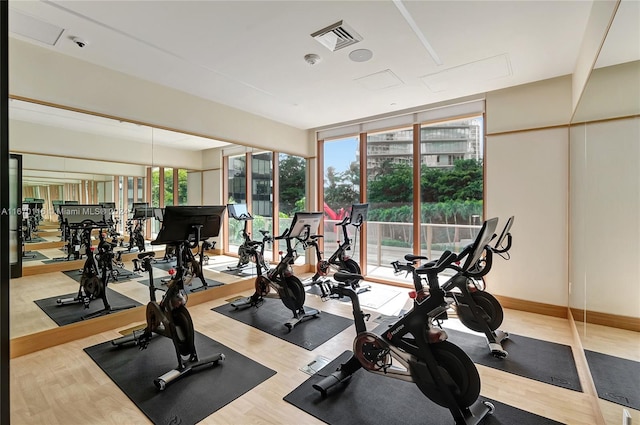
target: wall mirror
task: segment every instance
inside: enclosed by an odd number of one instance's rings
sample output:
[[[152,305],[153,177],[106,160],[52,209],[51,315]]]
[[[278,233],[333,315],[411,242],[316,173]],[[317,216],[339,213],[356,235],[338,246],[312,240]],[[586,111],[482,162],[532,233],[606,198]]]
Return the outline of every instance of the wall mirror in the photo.
[[[64,320],[58,323],[43,311],[40,301],[76,293],[80,285],[60,271],[60,265],[65,263],[66,253],[57,220],[54,204],[58,201],[74,201],[82,204],[115,203],[115,218],[119,219],[119,233],[128,234],[125,227],[128,211],[134,202],[148,202],[153,206],[188,204],[199,205],[203,202],[201,176],[208,164],[203,163],[203,158],[222,157],[222,149],[232,148],[233,144],[117,119],[70,110],[23,99],[10,99],[10,152],[22,157],[22,200],[35,199],[42,200],[42,216],[38,229],[21,248],[23,277],[11,279],[11,339],[65,325]],[[107,287],[144,305],[148,300],[148,291],[145,285],[123,281]],[[56,271],[47,273],[47,280],[40,277],[52,263]],[[147,240],[152,237],[153,229],[149,226]],[[64,273],[78,273],[77,265],[75,270],[65,270]],[[102,305],[101,299],[92,302]]]
[[[570,253],[569,299],[571,311],[593,376],[595,381],[595,356],[602,354],[640,362],[640,269],[637,262],[640,257],[640,118],[640,31],[638,25],[640,2],[623,0],[620,4],[574,115],[570,132],[571,187],[570,202]],[[626,397],[611,395],[619,398],[616,403],[604,400],[600,393],[600,406],[607,423],[619,424]],[[640,409],[628,409],[635,423],[640,421]]]

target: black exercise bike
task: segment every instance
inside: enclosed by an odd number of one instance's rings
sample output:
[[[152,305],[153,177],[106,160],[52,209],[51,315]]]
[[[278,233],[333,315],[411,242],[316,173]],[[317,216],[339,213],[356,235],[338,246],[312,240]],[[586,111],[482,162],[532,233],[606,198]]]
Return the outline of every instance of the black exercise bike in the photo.
[[[106,227],[105,212],[100,205],[74,205],[70,206],[63,206],[66,226],[80,234],[80,243],[85,249],[86,259],[82,269],[78,293],[72,298],[56,299],[59,306],[82,303],[87,310],[92,300],[101,298],[104,308],[96,312],[83,316],[82,320],[109,314],[113,312],[135,307],[134,305],[114,307],[109,304],[107,297],[107,287],[109,280],[113,276],[110,272],[114,254],[109,243],[103,240],[99,243],[96,254],[92,246],[91,237],[93,230],[101,230]]]
[[[345,271],[358,275],[361,275],[361,269],[357,262],[348,256],[347,251],[351,251],[351,244],[352,240],[349,236],[348,229],[349,224],[355,227],[354,238],[356,242],[359,229],[366,220],[368,207],[368,204],[353,204],[350,214],[346,216],[338,225],[342,230],[342,242],[338,241],[338,246],[335,252],[327,259],[323,259],[319,244],[319,239],[323,237],[322,235],[314,235],[310,236],[307,245],[313,247],[316,253],[317,265],[316,272],[312,278],[304,282],[306,286],[320,283],[330,272]],[[349,283],[359,294],[370,289],[370,285],[361,285],[359,280],[354,280]]]
[[[242,232],[241,230],[242,243],[238,248],[238,263],[234,266],[228,266],[229,271],[238,271],[244,268],[253,260],[252,243],[251,235],[248,231],[248,227],[249,221],[253,220],[253,217],[248,212],[246,204],[227,204],[228,215],[238,221],[244,222]],[[260,232],[263,236],[263,240],[270,231],[260,230]]]
[[[192,319],[186,307],[188,298],[184,281],[183,251],[193,249],[204,238],[218,236],[221,216],[224,211],[224,206],[183,207],[175,206],[166,208],[162,227],[153,245],[169,244],[175,247],[177,254],[177,263],[176,272],[172,277],[160,302],[157,302],[155,291],[161,290],[154,285],[152,261],[155,255],[153,251],[138,254],[138,258],[134,260],[136,270],[148,270],[150,300],[146,309],[146,325],[144,329],[111,341],[113,345],[118,347],[129,344],[135,344],[141,349],[147,348],[154,333],[172,339],[178,366],[155,379],[154,384],[158,390],[162,391],[172,382],[200,369],[214,366],[225,359],[224,354],[218,353],[200,361],[195,346],[195,332]]]
[[[229,303],[234,308],[258,307],[264,302],[264,298],[272,289],[276,291],[285,306],[293,312],[293,318],[284,324],[290,332],[298,324],[308,319],[317,318],[320,312],[315,309],[305,308],[304,304],[306,295],[304,286],[298,277],[294,275],[292,267],[297,257],[297,252],[293,244],[294,242],[304,244],[308,241],[309,236],[316,232],[323,213],[309,212],[296,212],[291,225],[281,236],[272,238],[265,234],[262,241],[249,241],[248,245],[252,255],[255,259],[257,276],[255,280],[255,291],[252,296]],[[264,245],[271,240],[284,240],[286,244],[286,254],[282,255],[279,264],[269,269],[263,257]]]
[[[493,247],[487,244],[483,247],[477,260],[465,269],[455,264],[469,258],[475,248],[473,244],[468,246],[458,255],[455,263],[451,264],[445,268],[455,271],[455,275],[442,284],[442,288],[445,292],[445,298],[449,304],[454,307],[461,323],[468,328],[476,332],[481,332],[485,334],[490,352],[496,358],[507,358],[508,352],[502,347],[502,342],[509,338],[509,333],[498,329],[503,322],[504,314],[501,304],[495,297],[485,290],[483,277],[491,270],[493,253],[505,254],[510,250],[512,238],[510,232],[514,217],[510,217]],[[427,261],[427,256],[405,255],[406,264],[402,264],[398,261],[392,263],[396,273],[406,272],[413,274],[419,261]],[[495,231],[498,219],[494,218],[487,221],[487,229],[491,232]],[[446,310],[435,319],[441,322],[448,317]],[[506,239],[507,246],[502,245]]]
[[[438,405],[449,409],[457,425],[468,425],[477,424],[488,414],[493,413],[494,407],[491,403],[479,401],[480,387],[480,377],[473,362],[462,349],[448,341],[446,332],[435,325],[436,318],[449,307],[437,275],[452,264],[458,257],[447,250],[439,259],[416,268],[413,272],[413,280],[415,288],[413,308],[403,316],[387,326],[380,326],[372,332],[366,330],[365,320],[367,316],[361,310],[357,293],[347,282],[358,277],[346,272],[337,272],[334,277],[338,284],[326,282],[322,285],[325,297],[349,297],[352,302],[357,335],[354,340],[352,357],[334,372],[312,386],[325,397],[333,387],[347,382],[358,369],[363,368],[370,372],[392,378],[415,383],[423,394]],[[473,260],[462,266],[464,271],[471,267],[492,235],[485,222],[474,244]],[[428,285],[426,291],[422,283],[424,275]]]

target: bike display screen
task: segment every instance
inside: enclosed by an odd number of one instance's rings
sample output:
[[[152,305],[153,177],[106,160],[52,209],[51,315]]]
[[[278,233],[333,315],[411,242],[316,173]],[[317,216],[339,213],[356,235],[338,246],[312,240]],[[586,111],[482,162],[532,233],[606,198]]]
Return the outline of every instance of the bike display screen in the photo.
[[[237,220],[246,220],[254,218],[248,213],[247,204],[227,204],[227,208],[229,216]]]
[[[166,206],[161,228],[156,239],[150,243],[153,245],[166,244],[176,244],[195,241],[196,237],[195,227],[200,227],[200,234],[199,241],[218,236],[221,224],[221,217],[227,206]]]
[[[473,248],[471,252],[467,257],[467,260],[464,265],[463,270],[467,270],[475,264],[480,258],[486,246],[493,237],[497,226],[498,218],[493,218],[485,221],[473,244]]]

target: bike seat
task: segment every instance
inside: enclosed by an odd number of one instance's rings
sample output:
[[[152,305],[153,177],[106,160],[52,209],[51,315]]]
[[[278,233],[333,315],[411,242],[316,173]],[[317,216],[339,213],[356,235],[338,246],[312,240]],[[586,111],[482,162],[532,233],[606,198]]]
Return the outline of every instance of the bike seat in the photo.
[[[149,257],[155,257],[155,252],[153,251],[146,251],[148,252],[139,253],[137,256],[138,259],[142,260]]]
[[[415,255],[411,254],[407,254],[404,256],[405,260],[413,262],[419,260],[428,260],[428,257],[424,256]]]
[[[339,271],[335,273],[334,273],[333,277],[336,281],[341,282],[349,282],[355,280],[363,280],[364,278],[362,275],[345,271]]]
[[[313,235],[309,237],[309,239],[314,240],[321,238],[323,238],[323,235]]]

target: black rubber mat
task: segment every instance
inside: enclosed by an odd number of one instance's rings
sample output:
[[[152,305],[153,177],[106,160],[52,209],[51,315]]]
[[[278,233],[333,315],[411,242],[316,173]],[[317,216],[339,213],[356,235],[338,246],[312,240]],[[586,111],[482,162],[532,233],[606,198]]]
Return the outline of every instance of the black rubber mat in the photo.
[[[44,238],[37,236],[35,236],[30,239],[31,240],[27,240],[23,241],[27,244],[32,243],[37,243],[48,242],[48,240]]]
[[[454,420],[449,410],[430,401],[418,388],[414,383],[399,380],[371,373],[363,369],[356,371],[348,384],[335,387],[325,399],[311,386],[331,373],[342,363],[349,359],[352,353],[346,351],[286,396],[284,400],[330,425],[387,425],[391,424],[416,425],[432,425],[453,424]],[[495,407],[494,413],[485,417],[481,424],[486,425],[544,425],[561,424],[555,421],[499,402],[481,397],[480,400],[491,402]]]
[[[50,258],[37,251],[27,251],[23,257],[22,258],[22,262],[47,260]]]
[[[158,391],[153,384],[154,379],[176,367],[177,361],[172,341],[166,337],[154,336],[146,350],[140,350],[135,346],[117,348],[112,345],[110,341],[83,349],[96,363],[154,424],[196,424],[216,411],[255,387],[275,374],[276,372],[213,340],[197,332],[195,338],[198,356],[202,360],[213,354],[222,353],[226,358],[215,367],[203,368],[168,385],[164,391]]]
[[[65,299],[74,298],[78,292],[67,294],[34,301],[46,314],[60,326],[82,321],[84,316],[94,313],[104,309],[104,305],[101,299],[92,300],[88,309],[85,309],[83,303],[76,303],[61,305],[57,303],[57,299]],[[142,304],[107,287],[107,298],[110,305],[114,309],[127,306],[133,307],[142,305]]]
[[[567,345],[559,344],[513,334],[507,340],[502,343],[504,349],[509,353],[507,358],[503,359],[496,358],[491,355],[485,337],[479,335],[450,329],[446,329],[450,341],[462,348],[475,363],[546,383],[577,391],[582,391],[571,347]]]
[[[193,278],[189,285],[185,285],[185,289],[191,292],[203,290],[203,286],[202,281],[198,278]],[[169,276],[154,276],[154,282],[156,287],[162,290],[166,288],[166,282],[163,282],[163,280],[169,281]],[[225,285],[224,283],[208,278],[204,278],[208,288]],[[149,281],[148,277],[138,280],[139,283],[149,286]]]
[[[134,273],[134,272],[119,268],[113,268],[118,271],[117,281],[110,277],[108,284],[112,283],[123,282],[129,280],[133,280],[138,279],[143,277],[142,275]],[[82,274],[82,270],[71,270],[69,271],[62,271],[62,273],[78,282],[80,282]]]
[[[257,276],[256,266],[252,264],[251,265],[241,269],[237,270],[229,270],[228,266],[216,266],[215,270],[223,273],[235,276],[244,277],[253,277]]]
[[[165,271],[169,271],[171,268],[175,268],[176,267],[176,263],[175,261],[171,261],[169,262],[164,262],[152,263],[152,267]]]
[[[45,260],[41,261],[45,264],[50,264],[68,261],[77,261],[71,256],[68,260],[66,256],[64,257],[57,257],[53,259]]]
[[[587,361],[599,398],[637,410],[640,410],[640,362],[613,356],[593,351],[585,350],[585,354]]]
[[[293,313],[278,299],[265,298],[263,303],[259,308],[249,307],[242,309],[235,309],[229,304],[224,304],[212,310],[277,337],[308,350],[313,350],[344,330],[352,324],[353,320],[325,312],[319,313],[317,318],[311,318],[298,324],[289,332],[284,323],[293,318]]]
[[[110,278],[109,283],[120,282],[142,278],[143,276],[132,271],[122,268],[118,268],[114,267],[114,270],[117,271],[117,279],[115,280]]]

